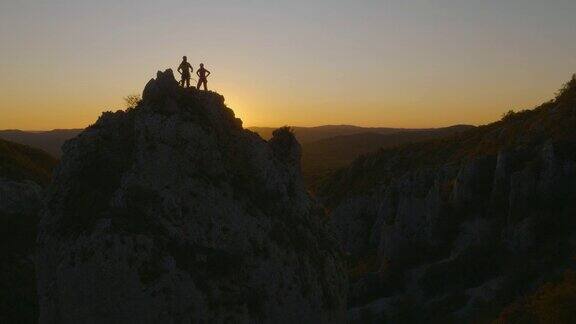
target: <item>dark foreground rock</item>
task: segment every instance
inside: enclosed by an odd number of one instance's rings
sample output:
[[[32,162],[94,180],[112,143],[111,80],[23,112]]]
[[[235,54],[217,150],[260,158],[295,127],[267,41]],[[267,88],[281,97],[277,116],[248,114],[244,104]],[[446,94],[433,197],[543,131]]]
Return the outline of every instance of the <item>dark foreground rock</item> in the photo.
[[[346,279],[344,267],[333,237],[322,222],[323,211],[308,195],[303,185],[299,168],[300,146],[288,129],[278,130],[268,143],[256,134],[242,128],[241,122],[224,103],[224,98],[215,93],[178,88],[171,71],[167,70],[146,85],[141,103],[134,110],[104,113],[97,122],[64,146],[62,160],[55,173],[39,228],[39,292],[42,323],[191,323],[210,322],[331,323],[344,321],[346,298]]]
[[[51,173],[57,161],[45,152],[23,145],[0,139],[0,323],[36,323],[38,319],[38,307],[36,289],[35,255],[36,249],[35,243],[37,234],[38,215],[43,205],[44,186],[49,182]]]
[[[38,220],[38,213],[42,205],[42,188],[37,184],[29,180],[21,181],[16,181],[0,178],[0,323],[36,323],[38,316],[38,308],[36,292],[35,257],[35,246],[36,228]]]

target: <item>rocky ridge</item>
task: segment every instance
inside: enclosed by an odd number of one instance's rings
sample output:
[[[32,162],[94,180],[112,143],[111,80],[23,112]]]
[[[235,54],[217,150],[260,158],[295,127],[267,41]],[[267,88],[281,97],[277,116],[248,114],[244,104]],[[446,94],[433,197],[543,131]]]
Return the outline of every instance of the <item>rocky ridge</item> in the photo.
[[[289,129],[278,129],[269,141],[264,141],[256,134],[242,128],[242,123],[224,103],[224,98],[216,93],[179,88],[171,70],[167,70],[146,84],[141,102],[135,109],[104,113],[97,122],[64,145],[62,159],[54,175],[40,223],[38,240],[40,253],[38,264],[41,323],[121,322],[126,323],[270,322],[285,323],[297,321],[323,323],[343,322],[346,299],[346,278],[344,266],[333,235],[323,222],[323,210],[306,192],[300,174],[300,146]]]

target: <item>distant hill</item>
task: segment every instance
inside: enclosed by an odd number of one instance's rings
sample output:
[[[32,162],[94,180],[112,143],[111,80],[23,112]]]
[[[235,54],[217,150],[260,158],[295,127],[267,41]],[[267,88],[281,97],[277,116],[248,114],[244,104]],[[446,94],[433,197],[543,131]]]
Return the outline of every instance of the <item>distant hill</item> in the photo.
[[[310,142],[305,142],[302,144],[303,150],[302,162],[303,174],[305,179],[311,187],[315,187],[318,181],[337,169],[346,166],[359,156],[376,151],[382,148],[387,148],[403,144],[438,138],[469,130],[476,127],[468,125],[456,125],[454,126],[435,129],[413,130],[405,130],[389,133],[365,132],[348,135],[341,135]]]
[[[61,145],[67,140],[74,137],[80,133],[83,129],[56,129],[49,131],[33,131],[11,130],[0,130],[0,138],[10,141],[22,144],[41,149],[58,158],[61,156]]]
[[[56,164],[57,160],[45,152],[41,150],[23,145],[0,139],[0,178],[16,181],[31,180],[41,184],[45,184],[49,182],[51,176],[52,170]]]
[[[363,127],[351,125],[322,125],[324,126],[308,127],[302,127],[296,126],[292,127],[296,137],[301,144],[312,142],[337,136],[351,135],[364,133],[387,134],[412,131],[423,131],[434,130],[432,129],[412,129],[400,128],[378,127]],[[278,128],[270,127],[249,127],[248,129],[257,133],[263,138],[267,140],[272,137],[272,132]]]

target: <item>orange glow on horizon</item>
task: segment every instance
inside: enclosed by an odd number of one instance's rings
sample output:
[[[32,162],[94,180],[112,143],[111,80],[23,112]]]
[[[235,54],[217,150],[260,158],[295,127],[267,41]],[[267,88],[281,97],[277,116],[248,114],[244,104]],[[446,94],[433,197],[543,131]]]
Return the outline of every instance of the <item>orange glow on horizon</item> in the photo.
[[[567,40],[576,38],[576,28],[572,14],[576,9],[576,2],[560,0],[555,4],[517,0],[495,3],[444,0],[417,2],[366,2],[361,5],[342,2],[231,2],[171,3],[143,0],[136,6],[128,2],[103,0],[98,2],[29,3],[25,1],[0,2],[0,106],[0,129],[45,130],[59,128],[82,128],[94,122],[103,111],[121,109],[125,95],[140,93],[146,83],[159,70],[178,67],[182,55],[187,55],[195,70],[202,61],[212,73],[207,86],[226,96],[226,102],[246,126],[314,126],[330,124],[415,128],[441,127],[456,124],[484,124],[497,120],[507,110],[532,108],[552,98],[555,92],[576,70],[576,43]]]

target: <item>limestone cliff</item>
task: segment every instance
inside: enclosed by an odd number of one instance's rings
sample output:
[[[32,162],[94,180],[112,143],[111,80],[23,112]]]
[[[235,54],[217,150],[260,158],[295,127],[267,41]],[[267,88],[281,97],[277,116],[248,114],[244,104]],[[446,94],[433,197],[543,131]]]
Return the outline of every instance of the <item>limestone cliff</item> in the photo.
[[[343,264],[334,239],[323,223],[323,209],[305,192],[300,173],[300,146],[288,129],[279,129],[269,141],[264,141],[256,134],[242,128],[242,123],[224,103],[224,98],[216,93],[179,88],[170,69],[146,84],[141,102],[135,109],[104,113],[95,124],[64,145],[62,158],[48,192],[47,208],[43,211],[39,228],[39,287],[41,323],[79,323],[110,322],[133,323],[251,323],[255,322],[284,323],[294,322],[319,323],[343,322],[346,299],[346,279]]]
[[[500,121],[445,139],[384,150],[361,158],[329,179],[319,194],[333,211],[330,216],[350,262],[350,321],[359,323],[402,322],[437,323],[487,322],[495,318],[503,308],[544,282],[555,279],[567,270],[576,268],[573,256],[576,249],[576,77],[560,93],[556,99],[532,110],[508,114]]]

